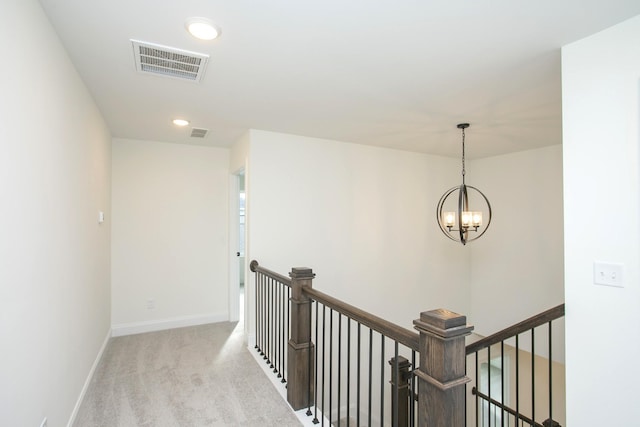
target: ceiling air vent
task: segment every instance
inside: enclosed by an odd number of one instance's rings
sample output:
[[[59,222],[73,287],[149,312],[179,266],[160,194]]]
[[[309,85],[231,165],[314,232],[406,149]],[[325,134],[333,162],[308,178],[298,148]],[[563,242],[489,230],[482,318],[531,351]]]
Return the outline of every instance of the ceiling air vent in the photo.
[[[203,76],[209,56],[207,55],[135,40],[131,39],[133,45],[135,62],[137,71],[143,73],[147,73],[200,83]]]
[[[198,138],[204,138],[208,132],[208,129],[198,128],[192,128],[191,137]]]

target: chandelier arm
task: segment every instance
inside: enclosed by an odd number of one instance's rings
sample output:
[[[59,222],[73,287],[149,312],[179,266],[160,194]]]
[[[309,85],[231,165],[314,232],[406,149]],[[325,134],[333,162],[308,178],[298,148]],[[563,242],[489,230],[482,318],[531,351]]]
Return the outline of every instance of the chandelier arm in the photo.
[[[468,200],[467,187],[464,183],[459,187],[458,208],[458,212],[457,210],[459,225],[459,230],[460,242],[464,245],[466,244],[468,235],[468,229],[463,228],[462,219],[462,213],[468,210]]]
[[[448,197],[455,191],[459,189],[459,186],[455,186],[446,191],[441,198],[437,205],[436,214],[439,226],[442,232],[450,239],[454,241],[458,242],[459,240],[453,237],[450,232],[442,223],[442,210],[445,202]],[[450,230],[453,231],[458,231],[456,230]]]

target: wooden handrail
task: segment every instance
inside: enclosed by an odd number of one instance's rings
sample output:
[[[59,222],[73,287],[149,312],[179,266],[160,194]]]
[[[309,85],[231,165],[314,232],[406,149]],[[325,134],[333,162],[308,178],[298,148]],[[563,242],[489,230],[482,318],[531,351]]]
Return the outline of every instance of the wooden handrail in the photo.
[[[338,399],[340,403],[341,349],[342,315],[347,317],[347,332],[351,332],[349,320],[354,320],[358,326],[358,359],[360,355],[360,324],[369,329],[369,375],[372,379],[373,331],[381,335],[381,379],[385,378],[384,369],[385,347],[385,340],[395,341],[395,360],[392,364],[394,382],[392,392],[396,399],[392,406],[394,426],[402,419],[413,423],[415,414],[418,425],[428,425],[432,427],[463,427],[465,423],[465,385],[468,380],[465,374],[464,340],[474,327],[467,324],[465,316],[443,309],[421,312],[420,317],[412,322],[418,332],[402,327],[315,289],[313,285],[314,274],[311,268],[292,268],[289,278],[262,267],[255,260],[250,263],[250,270],[261,275],[256,277],[256,348],[264,356],[268,364],[272,346],[278,359],[284,352],[283,342],[287,343],[286,361],[287,385],[287,400],[294,410],[308,408],[307,415],[316,415],[310,407],[318,407],[318,390],[322,390],[321,406],[324,413],[325,368],[325,332],[322,333],[322,385],[318,386],[318,350],[312,338],[314,303],[316,318],[316,342],[318,338],[318,312],[322,303],[323,329],[325,325],[326,307],[338,313],[337,356]],[[262,275],[277,281],[278,296],[282,294],[280,286],[289,286],[285,320],[278,318],[282,312],[279,296],[275,305],[259,307],[271,296],[271,282],[268,286],[270,293],[265,296]],[[406,379],[410,377],[409,370],[412,365],[421,399],[413,397],[415,383],[410,383],[405,379],[399,382],[401,369],[398,343],[412,351],[412,361],[404,365]],[[329,334],[329,413],[333,414],[331,409],[332,395],[332,362],[334,353],[333,315],[330,313]],[[384,420],[384,392],[380,392],[380,420]],[[347,358],[353,357],[348,334],[347,339]],[[369,420],[371,420],[371,404],[372,390],[369,386]],[[285,332],[284,340],[278,330],[274,332],[275,327]],[[347,381],[351,377],[347,363]],[[358,380],[358,400],[360,395],[360,384]],[[420,362],[414,360],[419,352]],[[360,365],[358,361],[358,379],[360,374]],[[274,347],[273,339],[279,339]],[[349,397],[348,382],[346,388]]]
[[[303,293],[307,296],[372,329],[391,339],[396,341],[415,351],[419,351],[419,334],[376,316],[324,293],[313,288],[303,287]]]
[[[277,281],[278,281],[291,288],[291,278],[287,277],[275,272],[261,266],[259,264],[256,260],[252,260],[250,264],[250,270],[255,273],[258,272]]]
[[[565,316],[565,305],[561,304],[553,308],[525,320],[505,329],[491,335],[471,344],[466,347],[466,354],[469,355],[503,341],[559,318]]]

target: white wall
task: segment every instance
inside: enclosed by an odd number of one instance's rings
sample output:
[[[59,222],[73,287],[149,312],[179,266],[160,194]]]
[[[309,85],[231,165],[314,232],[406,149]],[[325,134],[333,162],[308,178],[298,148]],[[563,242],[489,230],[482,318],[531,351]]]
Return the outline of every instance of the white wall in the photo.
[[[481,189],[489,199],[493,208],[494,216],[489,229],[483,237],[469,245],[471,253],[471,267],[469,288],[471,295],[471,311],[469,316],[476,328],[475,332],[486,336],[564,302],[562,156],[562,145],[557,145],[539,149],[475,160],[470,163],[467,169],[467,183]]]
[[[3,2],[0,6],[0,46],[3,53],[3,65],[0,69],[0,289],[0,336],[3,342],[0,357],[0,426],[39,426],[45,415],[51,427],[63,426],[69,422],[88,375],[108,335],[110,324],[109,268],[110,214],[110,136],[100,113],[72,65],[36,0]],[[105,211],[106,222],[98,225],[98,211]]]
[[[458,160],[414,153],[262,131],[251,131],[248,185],[249,259],[257,259],[261,265],[286,275],[295,266],[310,266],[318,276],[313,283],[317,288],[357,306],[409,328],[422,311],[443,307],[462,313],[469,312],[468,274],[469,270],[469,251],[442,236],[436,221],[435,208],[440,195],[458,181]]]
[[[492,202],[494,217],[489,231],[480,239],[464,247],[442,236],[435,219],[435,209],[438,199],[445,190],[460,183],[460,160],[304,137],[252,130],[250,134],[250,257],[281,273],[288,273],[293,266],[311,266],[318,275],[315,286],[380,315],[387,315],[406,326],[420,310],[444,307],[466,314],[478,333],[487,335],[563,302],[562,146],[556,146],[468,162],[468,183],[482,189]]]
[[[563,48],[563,90],[565,241],[567,390],[567,422],[569,426],[632,425],[640,418],[640,409],[633,388],[640,377],[640,366],[637,362],[640,347],[637,332],[640,326],[639,245],[639,173],[638,169],[640,53],[640,16]],[[593,284],[593,264],[595,260],[624,264],[624,288],[598,286]]]
[[[229,212],[229,150],[225,149],[144,141],[113,139],[113,166],[112,301],[112,319],[115,335],[133,333],[185,325],[228,320]],[[149,308],[150,298],[155,308]]]
[[[234,143],[230,149],[230,154],[229,167],[230,173],[236,173],[242,169],[246,168],[246,164],[249,156],[249,152],[250,136],[251,134],[249,130],[240,138]]]

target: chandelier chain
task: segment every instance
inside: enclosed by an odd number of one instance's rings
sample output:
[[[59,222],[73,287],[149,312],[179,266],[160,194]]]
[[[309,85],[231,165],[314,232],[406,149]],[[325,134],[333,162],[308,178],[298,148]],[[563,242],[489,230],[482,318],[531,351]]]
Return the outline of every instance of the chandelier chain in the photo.
[[[465,164],[465,130],[466,129],[462,128],[462,172],[463,186],[465,183],[465,177],[466,173]]]

